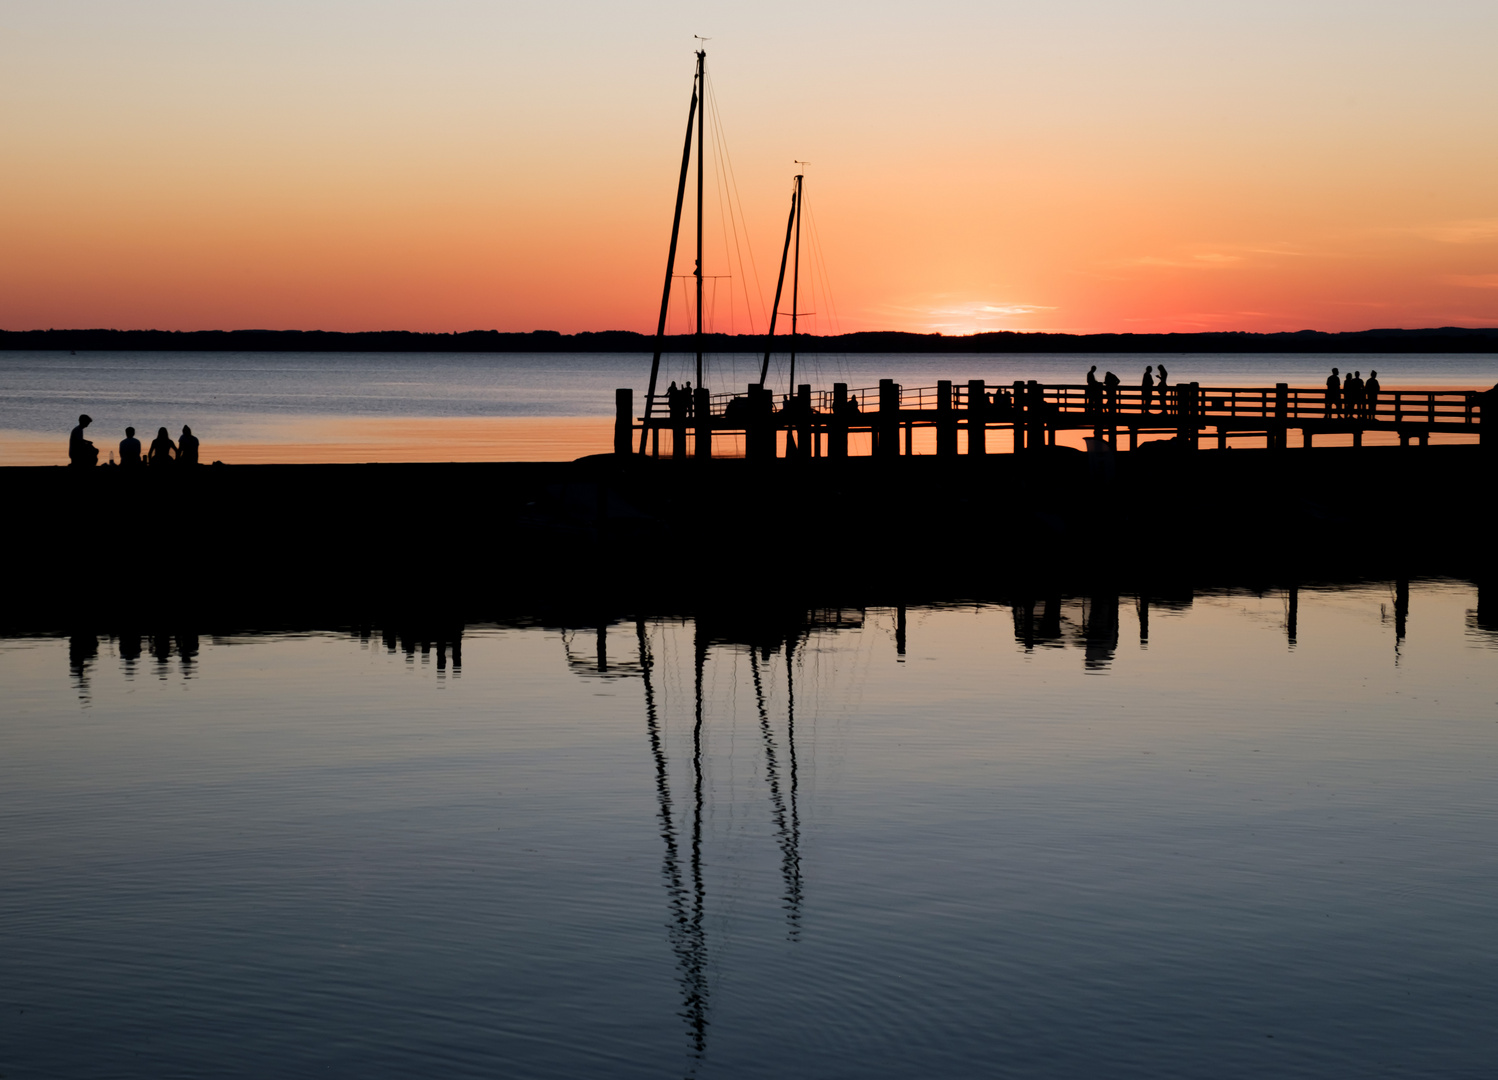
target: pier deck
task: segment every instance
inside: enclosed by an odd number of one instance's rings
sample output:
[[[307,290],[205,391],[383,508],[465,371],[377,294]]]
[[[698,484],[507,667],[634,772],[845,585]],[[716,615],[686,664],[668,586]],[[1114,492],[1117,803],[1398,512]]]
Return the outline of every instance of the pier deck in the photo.
[[[815,391],[803,384],[777,408],[770,392],[752,383],[742,395],[696,391],[693,400],[680,399],[675,414],[661,415],[649,401],[643,417],[635,418],[633,390],[617,390],[615,450],[660,456],[663,442],[671,456],[713,457],[712,441],[717,434],[743,436],[744,457],[848,457],[850,434],[866,434],[873,457],[910,455],[915,428],[935,428],[938,456],[977,455],[1055,445],[1058,431],[1083,431],[1117,449],[1122,435],[1132,450],[1144,439],[1166,437],[1195,450],[1205,444],[1227,449],[1234,440],[1261,439],[1271,449],[1288,448],[1292,431],[1299,433],[1301,447],[1311,447],[1318,436],[1350,436],[1357,447],[1368,432],[1393,433],[1402,445],[1427,443],[1432,435],[1482,436],[1484,405],[1493,401],[1496,391],[1386,389],[1368,401],[1346,406],[1321,387],[1207,387],[1194,382],[1158,388],[1147,397],[1139,386],[1093,389],[1081,384],[938,382],[935,386],[907,388],[885,379],[876,387],[853,388],[837,383],[831,391]]]

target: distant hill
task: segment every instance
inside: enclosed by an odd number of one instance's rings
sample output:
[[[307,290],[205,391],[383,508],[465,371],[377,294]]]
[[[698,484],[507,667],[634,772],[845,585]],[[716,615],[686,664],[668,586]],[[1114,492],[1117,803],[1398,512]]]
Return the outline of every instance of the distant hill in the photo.
[[[1333,333],[1308,330],[1279,333],[1220,332],[1167,334],[1069,334],[1008,331],[962,336],[881,331],[829,336],[799,335],[797,351],[831,353],[1239,353],[1483,353],[1498,352],[1498,328],[1443,327],[1424,329],[1378,329]],[[118,350],[406,352],[652,352],[656,343],[654,336],[628,331],[586,332],[570,335],[541,330],[524,333],[477,331],[444,334],[401,331],[343,332],[255,330],[211,331],[104,330],[52,330],[0,331],[0,350]],[[703,340],[707,352],[754,352],[765,350],[764,336],[708,334]],[[694,351],[692,336],[671,336],[665,340],[666,352]],[[790,338],[778,335],[774,340],[775,351],[786,351]]]

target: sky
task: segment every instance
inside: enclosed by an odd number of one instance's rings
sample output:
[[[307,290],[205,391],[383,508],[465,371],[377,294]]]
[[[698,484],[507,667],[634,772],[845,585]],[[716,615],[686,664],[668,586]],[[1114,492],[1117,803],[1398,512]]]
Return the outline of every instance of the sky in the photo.
[[[0,0],[0,328],[654,330],[658,311],[698,34],[704,36],[716,120],[709,130],[731,156],[735,217],[723,215],[724,153],[708,153],[705,242],[713,330],[764,330],[797,161],[807,161],[800,328],[816,332],[892,329],[926,332],[1280,330],[1498,324],[1498,4],[1489,2],[1012,0],[672,2],[406,0]],[[691,212],[675,272],[691,273]],[[688,312],[677,303],[670,327],[688,329]]]

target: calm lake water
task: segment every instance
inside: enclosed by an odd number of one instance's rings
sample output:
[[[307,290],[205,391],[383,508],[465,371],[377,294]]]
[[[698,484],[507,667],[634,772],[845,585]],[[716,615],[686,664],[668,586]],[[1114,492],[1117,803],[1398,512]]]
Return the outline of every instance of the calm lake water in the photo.
[[[82,411],[95,419],[89,433],[106,462],[129,424],[145,437],[166,425],[174,439],[186,423],[202,441],[203,458],[231,463],[372,461],[561,460],[612,450],[613,390],[631,386],[642,409],[651,359],[648,354],[424,354],[83,352],[79,353],[0,351],[0,465],[66,464],[67,434]],[[799,357],[796,380],[827,387],[836,380],[867,388],[886,376],[916,387],[945,378],[1009,383],[1017,379],[1080,383],[1093,362],[1135,384],[1145,365],[1166,361],[1172,382],[1194,381],[1217,386],[1322,385],[1330,367],[1378,369],[1383,387],[1486,388],[1498,381],[1498,357],[1490,355],[1003,355],[808,355]],[[758,379],[760,356],[716,353],[707,360],[710,387],[737,390]],[[663,358],[660,386],[695,379],[695,357],[675,353]],[[781,354],[772,365],[772,385],[784,386],[788,358]]]
[[[442,647],[381,629],[284,634],[130,633],[0,639],[0,1064],[4,1076],[1017,1077],[1489,1077],[1498,1053],[1498,640],[1470,584],[1425,581],[1402,598],[1390,583],[1299,591],[1292,639],[1287,594],[1230,592],[1150,600],[1076,597],[1032,615],[999,604],[819,613],[788,641],[678,618],[594,627],[469,626]]]

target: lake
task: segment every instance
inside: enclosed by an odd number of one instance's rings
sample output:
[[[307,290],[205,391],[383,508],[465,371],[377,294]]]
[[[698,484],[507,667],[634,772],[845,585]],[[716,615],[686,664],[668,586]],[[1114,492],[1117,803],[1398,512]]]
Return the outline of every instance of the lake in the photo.
[[[175,438],[186,423],[201,441],[203,460],[242,464],[431,461],[564,460],[612,450],[613,390],[629,386],[642,409],[651,360],[649,354],[93,352],[79,353],[0,351],[0,465],[66,464],[67,434],[83,411],[95,420],[89,432],[105,463],[130,424],[146,444],[161,425]],[[1091,363],[1135,384],[1146,364],[1167,363],[1171,381],[1220,386],[1322,385],[1330,368],[1378,369],[1383,388],[1486,388],[1498,381],[1498,358],[1490,354],[1304,355],[1203,354],[991,355],[806,354],[798,358],[796,381],[828,386],[835,381],[868,388],[887,376],[910,386],[933,385],[940,378],[1081,383]],[[761,357],[753,354],[714,354],[706,359],[710,387],[740,389],[758,378]],[[673,353],[663,358],[660,386],[695,379],[695,356]],[[788,357],[779,354],[772,363],[771,385],[783,389]]]
[[[544,616],[430,632],[379,625],[288,630],[199,626],[76,627],[70,634],[0,637],[0,1072],[6,1076],[1015,1077],[1490,1077],[1498,1053],[1498,617],[1468,582],[1439,580],[1157,596],[1065,596],[1031,607],[998,603],[786,612],[773,621],[665,613],[589,626],[550,626]]]

